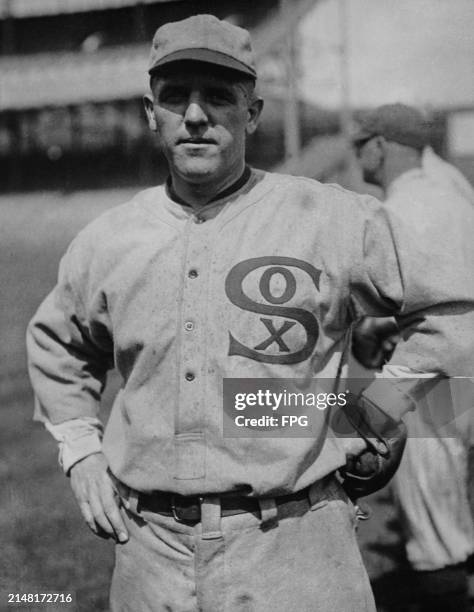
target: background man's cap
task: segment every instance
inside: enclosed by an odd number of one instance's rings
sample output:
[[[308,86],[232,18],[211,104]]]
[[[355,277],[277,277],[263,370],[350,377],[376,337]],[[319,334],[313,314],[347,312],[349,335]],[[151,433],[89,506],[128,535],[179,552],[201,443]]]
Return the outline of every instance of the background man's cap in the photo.
[[[255,63],[248,31],[221,20],[211,15],[196,15],[181,21],[168,23],[159,28],[156,32],[153,41],[149,65],[149,74],[167,64],[178,61],[189,60],[204,62],[238,71],[256,79]]]
[[[388,140],[420,150],[430,143],[430,130],[431,124],[418,109],[402,104],[391,104],[378,107],[362,116],[358,122],[358,130],[352,139],[355,145],[376,136],[382,136]]]

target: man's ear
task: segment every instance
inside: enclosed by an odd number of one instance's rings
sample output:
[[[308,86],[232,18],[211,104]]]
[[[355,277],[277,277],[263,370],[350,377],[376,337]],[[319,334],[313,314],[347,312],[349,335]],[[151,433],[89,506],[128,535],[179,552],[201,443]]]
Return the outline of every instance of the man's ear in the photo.
[[[264,103],[263,98],[257,97],[249,104],[248,113],[248,120],[247,124],[246,129],[247,134],[251,134],[255,132],[256,128],[257,128],[261,113],[263,109]]]
[[[144,105],[149,127],[153,131],[157,131],[157,127],[156,120],[154,112],[154,105],[152,96],[149,94],[145,94],[143,98]]]
[[[387,147],[387,142],[385,137],[378,135],[372,140],[373,146],[372,150],[376,158],[379,163],[383,163],[385,159]]]
[[[376,136],[374,140],[377,147],[379,149],[380,149],[384,154],[386,149],[387,143],[387,141],[384,136],[379,135],[377,136]]]

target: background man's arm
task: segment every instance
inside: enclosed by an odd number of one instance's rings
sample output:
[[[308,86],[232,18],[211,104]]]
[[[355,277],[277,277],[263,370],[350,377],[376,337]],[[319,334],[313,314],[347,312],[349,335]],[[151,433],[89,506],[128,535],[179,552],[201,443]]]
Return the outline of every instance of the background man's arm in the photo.
[[[352,300],[356,318],[362,315],[381,316],[394,316],[404,338],[409,337],[413,356],[408,363],[402,364],[415,371],[430,372],[441,377],[462,376],[471,376],[474,369],[474,350],[471,331],[474,327],[474,287],[468,261],[457,271],[450,271],[450,267],[438,265],[436,257],[420,248],[416,230],[384,208],[379,208],[376,214],[366,224],[362,261],[363,265],[352,280]],[[425,378],[387,379],[378,377],[363,394],[397,420],[406,412],[413,409],[415,404],[431,384]],[[466,245],[465,257],[474,258],[472,245]]]
[[[411,377],[387,377],[383,369],[364,391],[347,416],[350,421],[368,424],[357,445],[357,438],[353,443],[355,452],[349,452],[345,483],[350,496],[355,497],[367,494],[386,484],[398,466],[402,453],[407,432],[401,420],[404,414],[415,407],[416,402],[435,385],[440,376],[453,376],[470,370],[473,352],[472,339],[466,343],[466,336],[474,324],[474,293],[470,278],[439,278],[426,263],[426,253],[418,252],[416,237],[407,226],[399,226],[394,232],[385,209],[380,211],[366,226],[362,268],[357,271],[353,279],[353,303],[355,314],[386,315],[382,318],[365,317],[354,332],[353,354],[367,369],[382,368],[394,351],[403,332],[416,340],[416,334],[427,334],[419,344],[424,350],[416,357],[421,367],[411,372]],[[384,440],[389,453],[384,456],[377,451],[377,444],[361,453],[360,444],[375,432]],[[434,334],[432,321],[437,321]],[[417,371],[426,373],[417,376]]]

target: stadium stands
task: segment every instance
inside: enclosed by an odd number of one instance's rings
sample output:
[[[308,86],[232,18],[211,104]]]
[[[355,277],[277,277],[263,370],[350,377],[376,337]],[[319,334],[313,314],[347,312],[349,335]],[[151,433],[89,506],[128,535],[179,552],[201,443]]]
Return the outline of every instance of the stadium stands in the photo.
[[[243,0],[237,4],[231,0],[67,0],[0,0],[0,34],[2,38],[0,60],[0,158],[6,171],[0,174],[0,190],[57,187],[70,189],[76,186],[96,186],[123,183],[154,183],[164,167],[158,155],[158,144],[148,131],[141,108],[141,98],[147,87],[146,68],[150,38],[161,23],[200,12],[209,12],[249,28],[252,32],[259,63],[260,87],[268,103],[262,128],[253,138],[251,161],[266,168],[278,162],[283,150],[282,118],[285,81],[281,51],[287,25],[280,13],[278,0]],[[302,104],[302,124],[306,141],[321,131],[338,129],[334,113],[324,113]],[[319,0],[294,0],[291,20],[299,20]]]
[[[139,3],[135,0],[66,0],[33,0],[0,0],[0,17],[10,16],[16,18],[35,17],[49,15],[55,15],[111,9],[120,8],[126,6],[132,6]],[[141,4],[149,4],[163,2],[168,2],[173,0],[141,0]]]

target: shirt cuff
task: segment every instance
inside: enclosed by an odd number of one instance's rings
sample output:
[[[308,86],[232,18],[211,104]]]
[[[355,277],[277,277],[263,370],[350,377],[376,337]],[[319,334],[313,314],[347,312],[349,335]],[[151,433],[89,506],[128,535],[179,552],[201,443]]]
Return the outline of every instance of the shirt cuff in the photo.
[[[59,463],[67,476],[71,468],[79,461],[91,454],[102,452],[102,441],[103,427],[101,423],[98,419],[90,417],[85,417],[80,419],[73,419],[58,424],[44,423],[48,430],[58,442],[59,450]]]

